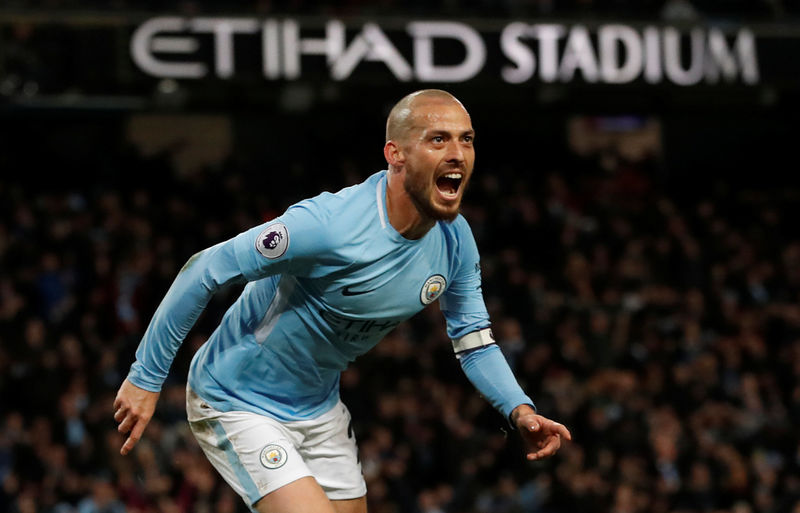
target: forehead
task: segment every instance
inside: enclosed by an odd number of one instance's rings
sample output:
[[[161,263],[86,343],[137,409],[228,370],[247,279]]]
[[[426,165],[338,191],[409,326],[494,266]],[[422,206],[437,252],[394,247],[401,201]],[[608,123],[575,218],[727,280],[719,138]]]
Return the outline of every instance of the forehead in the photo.
[[[411,128],[419,130],[438,130],[467,131],[472,130],[471,120],[469,115],[461,104],[453,101],[431,100],[424,100],[413,105],[410,118],[412,119]]]

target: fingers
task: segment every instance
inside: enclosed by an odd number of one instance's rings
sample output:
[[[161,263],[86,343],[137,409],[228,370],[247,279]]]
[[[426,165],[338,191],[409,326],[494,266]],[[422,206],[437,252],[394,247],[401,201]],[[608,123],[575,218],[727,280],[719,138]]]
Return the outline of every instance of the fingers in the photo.
[[[118,431],[123,434],[128,433],[130,434],[124,443],[120,451],[121,455],[126,455],[131,451],[141,438],[143,432],[149,421],[149,419],[143,417],[129,412],[118,426]]]
[[[145,428],[150,419],[126,405],[123,405],[123,401],[115,401],[115,405],[117,409],[114,414],[114,420],[119,423],[117,428],[120,433],[129,435],[121,448],[120,452],[123,456],[129,453],[139,441]]]
[[[571,441],[572,439],[571,433],[569,431],[565,426],[557,422],[553,422],[552,429],[558,434],[567,440]]]
[[[571,434],[567,428],[562,424],[548,419],[544,419],[544,422],[540,422],[533,420],[527,425],[527,429],[531,432],[537,432],[542,430],[544,434],[555,433],[570,441],[572,440]]]
[[[563,425],[557,422],[545,418],[531,419],[527,424],[527,429],[531,434],[525,437],[529,442],[529,449],[533,449],[527,455],[527,459],[532,461],[548,457],[554,454],[560,449],[562,442],[562,438],[571,441],[572,437],[570,431]]]
[[[139,421],[134,425],[132,430],[129,436],[123,445],[120,451],[121,455],[127,455],[131,451],[141,438],[143,432],[147,422]]]
[[[124,416],[124,419],[120,423],[117,430],[121,433],[127,433],[133,429],[139,419],[137,415],[129,414]]]
[[[544,446],[537,451],[527,454],[527,459],[533,461],[551,456],[561,447],[561,437],[557,434],[550,436],[541,442]]]
[[[154,412],[159,393],[143,389],[132,384],[126,378],[121,386],[113,403],[114,413],[114,420],[119,423],[118,432],[129,435],[119,452],[124,455],[130,452],[140,439]]]

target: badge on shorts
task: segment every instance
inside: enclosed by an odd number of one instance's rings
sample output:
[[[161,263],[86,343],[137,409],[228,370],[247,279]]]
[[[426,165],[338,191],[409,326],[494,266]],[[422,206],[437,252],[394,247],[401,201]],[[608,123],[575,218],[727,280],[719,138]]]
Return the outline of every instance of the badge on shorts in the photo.
[[[255,244],[256,249],[266,258],[273,259],[281,257],[287,250],[289,243],[289,235],[286,227],[283,223],[277,222],[268,226],[260,233],[256,239]]]
[[[281,467],[286,463],[287,457],[286,451],[280,446],[276,444],[269,444],[263,448],[260,454],[260,460],[263,466],[269,469],[276,469]]]

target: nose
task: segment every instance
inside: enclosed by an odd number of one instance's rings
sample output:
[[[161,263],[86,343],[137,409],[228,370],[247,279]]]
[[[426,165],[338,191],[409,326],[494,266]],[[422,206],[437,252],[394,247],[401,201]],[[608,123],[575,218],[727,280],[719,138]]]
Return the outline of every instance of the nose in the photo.
[[[447,149],[446,157],[446,161],[455,164],[461,165],[465,160],[464,150],[459,140],[455,139],[449,141]]]

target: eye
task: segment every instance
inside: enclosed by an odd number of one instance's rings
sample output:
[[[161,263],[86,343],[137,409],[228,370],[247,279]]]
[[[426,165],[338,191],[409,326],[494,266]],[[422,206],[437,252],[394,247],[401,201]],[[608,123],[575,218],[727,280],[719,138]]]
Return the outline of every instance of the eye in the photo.
[[[431,140],[435,143],[440,143],[444,142],[444,140],[443,136],[439,135],[434,135]]]
[[[472,143],[474,140],[474,136],[472,135],[465,135],[462,140],[467,143]]]

